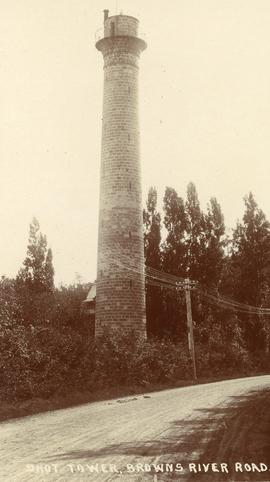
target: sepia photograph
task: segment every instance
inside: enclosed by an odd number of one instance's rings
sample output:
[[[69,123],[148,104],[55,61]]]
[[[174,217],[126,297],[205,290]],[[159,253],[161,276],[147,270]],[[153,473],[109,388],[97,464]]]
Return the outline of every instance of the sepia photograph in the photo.
[[[15,482],[270,482],[270,55],[270,0],[103,0],[0,0],[0,223],[0,481]]]

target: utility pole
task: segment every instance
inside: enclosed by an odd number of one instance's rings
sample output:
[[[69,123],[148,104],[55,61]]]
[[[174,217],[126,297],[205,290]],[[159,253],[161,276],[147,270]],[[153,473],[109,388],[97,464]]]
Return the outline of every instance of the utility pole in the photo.
[[[188,278],[185,281],[185,296],[186,300],[187,316],[188,337],[188,341],[189,349],[192,361],[193,369],[193,375],[195,380],[197,380],[196,362],[195,355],[194,339],[193,332],[192,308],[191,305],[191,289],[195,289],[196,282],[192,281]]]
[[[194,380],[197,380],[196,362],[194,341],[193,330],[192,310],[191,301],[191,290],[195,289],[197,282],[191,280],[188,278],[183,282],[177,283],[178,289],[185,291],[185,295],[187,314],[187,322],[188,338],[188,342],[189,352],[191,357],[193,369],[193,374]]]

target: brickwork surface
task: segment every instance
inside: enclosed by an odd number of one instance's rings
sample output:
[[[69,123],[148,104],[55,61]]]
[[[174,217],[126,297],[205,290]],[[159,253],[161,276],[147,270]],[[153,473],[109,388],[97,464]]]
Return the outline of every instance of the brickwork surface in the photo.
[[[108,18],[104,25],[104,36],[107,37],[111,35],[112,31],[112,26],[110,25],[114,24],[115,25],[114,29],[115,35],[125,35],[132,36],[136,37],[138,32],[138,21],[136,18],[128,16],[119,15],[117,16],[112,16]]]
[[[122,328],[135,330],[144,337],[146,333],[145,306],[142,205],[139,139],[138,104],[138,63],[140,52],[144,47],[143,42],[133,37],[128,36],[129,30],[133,34],[137,20],[130,17],[121,16],[119,24],[126,35],[104,38],[97,43],[97,48],[102,52],[104,59],[104,91],[100,191],[98,258],[96,313],[96,335],[102,334],[104,328],[118,330]],[[111,17],[104,24],[108,23],[116,17]]]

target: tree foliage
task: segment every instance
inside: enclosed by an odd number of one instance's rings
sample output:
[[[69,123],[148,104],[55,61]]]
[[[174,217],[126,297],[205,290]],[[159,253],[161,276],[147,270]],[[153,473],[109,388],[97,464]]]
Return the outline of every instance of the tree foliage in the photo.
[[[145,226],[144,235],[145,257],[147,266],[160,270],[161,268],[161,216],[157,209],[157,190],[152,186],[149,191],[145,209],[143,210],[144,228]],[[157,336],[162,332],[163,322],[163,302],[161,290],[157,287],[147,285],[146,292],[146,314],[148,321],[147,331],[149,336]]]
[[[26,257],[23,263],[23,267],[19,271],[17,278],[17,285],[28,289],[30,293],[37,294],[47,292],[52,292],[54,288],[54,271],[52,261],[52,250],[47,248],[47,240],[45,235],[41,233],[39,223],[37,219],[34,217],[30,225],[29,234],[29,239]]]
[[[40,320],[49,319],[54,308],[53,304],[54,290],[54,272],[52,260],[52,252],[50,248],[48,250],[46,236],[40,232],[40,227],[37,219],[33,217],[29,231],[29,239],[27,249],[26,257],[23,263],[23,267],[19,271],[16,280],[16,290],[23,309],[24,318],[26,322],[39,322]]]
[[[234,273],[234,286],[233,293],[236,298],[247,304],[260,307],[269,306],[270,298],[269,294],[270,290],[270,224],[262,210],[259,208],[252,193],[244,198],[245,210],[242,221],[238,223],[233,233],[231,262]],[[269,321],[263,317],[241,316],[245,328],[246,338],[249,346],[252,351],[262,349],[269,350]]]
[[[51,250],[47,246],[46,236],[41,233],[38,221],[34,219],[31,223],[26,257],[16,279],[0,278],[0,400],[27,399],[35,397],[47,398],[54,394],[76,392],[84,387],[87,392],[101,388],[109,388],[119,384],[128,385],[134,383],[145,386],[150,383],[173,384],[191,376],[191,362],[187,347],[186,310],[183,292],[177,293],[163,288],[147,285],[146,296],[148,340],[139,340],[130,333],[122,333],[116,337],[106,336],[100,340],[94,341],[86,314],[82,311],[82,302],[86,297],[89,286],[79,282],[69,286],[54,288],[54,273]],[[270,224],[250,193],[245,199],[245,212],[242,220],[238,222],[231,238],[226,237],[224,219],[220,205],[215,198],[211,198],[205,213],[201,208],[195,184],[189,183],[186,198],[182,197],[171,187],[167,187],[163,199],[163,212],[159,212],[157,192],[155,188],[150,189],[144,213],[146,264],[155,269],[185,278],[190,277],[201,282],[200,286],[217,296],[226,295],[240,302],[261,307],[270,306]],[[246,374],[269,370],[269,317],[238,312],[204,297],[203,290],[192,293],[192,305],[198,374],[205,377]]]
[[[207,208],[207,212],[204,218],[204,224],[205,228],[204,239],[205,244],[202,257],[201,255],[201,269],[203,272],[203,282],[208,286],[219,286],[221,281],[222,272],[224,268],[224,259],[225,257],[224,248],[226,244],[225,235],[225,230],[224,217],[219,204],[216,198],[211,198]]]
[[[242,222],[238,222],[231,238],[226,235],[224,219],[221,207],[216,198],[212,197],[208,203],[206,212],[202,212],[195,184],[189,182],[185,201],[172,187],[166,187],[163,206],[163,216],[158,215],[158,261],[156,267],[170,274],[199,281],[203,287],[218,295],[226,295],[240,302],[259,307],[270,306],[270,224],[251,193],[245,197],[245,211]],[[196,336],[204,343],[208,343],[212,332],[219,330],[220,336],[216,333],[225,349],[226,341],[231,345],[238,346],[240,350],[248,349],[254,352],[260,350],[269,351],[270,335],[269,320],[262,316],[238,314],[229,325],[236,338],[230,338],[229,331],[223,330],[222,324],[227,324],[234,312],[222,309],[203,299],[199,293],[194,292],[192,305]],[[152,301],[151,310],[147,311],[148,325],[152,325],[154,315],[157,319],[159,311],[161,323],[157,326],[156,335],[160,337],[168,336],[173,339],[186,337],[186,312],[183,294],[153,287],[151,291],[147,289],[148,302]],[[146,233],[154,232],[150,214],[145,219]],[[152,200],[147,206],[156,206],[157,192],[152,190],[148,193]],[[146,250],[146,264],[150,265],[149,248],[150,244],[146,234],[145,242]],[[220,325],[210,320],[219,320]],[[164,229],[160,229],[162,218]],[[155,304],[158,309],[155,313]]]
[[[167,187],[165,191],[164,202],[163,206],[164,212],[164,225],[166,229],[166,237],[163,246],[163,266],[165,271],[180,276],[185,276],[186,248],[186,244],[185,235],[187,227],[187,218],[183,199],[179,197],[174,188]]]
[[[200,205],[196,188],[193,183],[189,183],[187,190],[187,198],[185,206],[187,222],[186,237],[186,270],[189,278],[204,281],[204,274],[202,268],[202,261],[205,254],[206,243],[205,236],[205,217],[200,208]]]
[[[145,229],[144,237],[145,241],[144,243],[145,249],[145,258],[147,261],[148,266],[155,268],[160,269],[161,265],[161,253],[160,249],[161,237],[161,216],[157,209],[157,191],[155,187],[151,187],[149,191],[146,205],[146,209],[143,210],[143,217]]]
[[[270,270],[270,224],[262,210],[258,206],[252,193],[244,198],[245,206],[245,210],[242,222],[238,222],[237,226],[233,233],[232,250],[232,261],[234,266],[238,271],[238,281],[235,286],[235,293],[241,301],[257,306],[261,306],[265,295],[265,291],[269,288],[270,278],[269,280]]]

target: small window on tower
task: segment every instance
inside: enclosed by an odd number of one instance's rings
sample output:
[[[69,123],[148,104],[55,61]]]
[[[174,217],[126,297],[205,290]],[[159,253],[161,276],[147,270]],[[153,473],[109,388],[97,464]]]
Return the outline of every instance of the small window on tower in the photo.
[[[129,233],[129,237],[131,240],[132,235],[130,230]]]
[[[129,190],[133,189],[132,188],[132,184],[133,183],[129,182]]]

